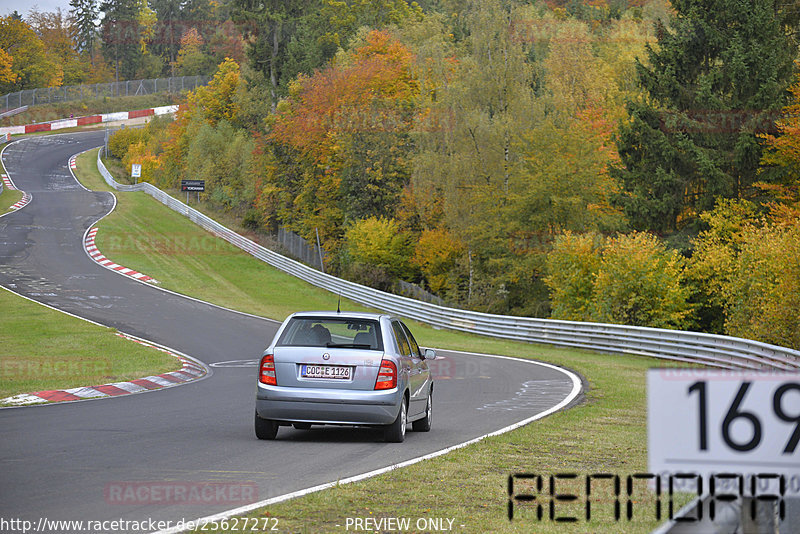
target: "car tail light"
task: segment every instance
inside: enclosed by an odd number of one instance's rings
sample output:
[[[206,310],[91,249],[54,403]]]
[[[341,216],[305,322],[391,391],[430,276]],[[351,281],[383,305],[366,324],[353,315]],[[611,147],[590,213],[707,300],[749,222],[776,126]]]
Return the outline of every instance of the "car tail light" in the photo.
[[[394,362],[384,359],[381,362],[374,390],[382,390],[395,388],[397,385],[397,368]]]
[[[274,356],[271,354],[267,354],[262,357],[259,368],[259,382],[268,385],[277,385],[274,360]]]

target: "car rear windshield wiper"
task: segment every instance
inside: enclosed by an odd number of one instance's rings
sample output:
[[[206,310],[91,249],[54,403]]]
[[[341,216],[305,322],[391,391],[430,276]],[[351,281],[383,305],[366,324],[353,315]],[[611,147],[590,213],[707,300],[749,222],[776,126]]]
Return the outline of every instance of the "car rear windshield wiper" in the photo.
[[[372,348],[370,344],[365,344],[343,343],[326,343],[326,348],[349,348],[366,349],[370,349]]]

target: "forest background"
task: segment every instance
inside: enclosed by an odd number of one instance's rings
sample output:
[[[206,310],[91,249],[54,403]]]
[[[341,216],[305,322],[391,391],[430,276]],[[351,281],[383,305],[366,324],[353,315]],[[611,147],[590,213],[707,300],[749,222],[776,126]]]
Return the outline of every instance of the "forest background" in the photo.
[[[554,0],[536,2],[509,0],[149,0],[72,0],[70,12],[13,14],[0,20],[0,94],[29,88],[176,75],[214,74],[210,84],[186,95],[175,120],[154,120],[144,129],[123,129],[111,139],[111,152],[126,166],[142,164],[142,178],[164,188],[175,188],[181,179],[205,179],[204,200],[255,233],[273,233],[281,226],[323,244],[326,271],[382,290],[395,291],[399,279],[420,285],[449,305],[486,312],[695,330],[740,336],[800,349],[800,85],[797,78],[799,4],[764,0]]]

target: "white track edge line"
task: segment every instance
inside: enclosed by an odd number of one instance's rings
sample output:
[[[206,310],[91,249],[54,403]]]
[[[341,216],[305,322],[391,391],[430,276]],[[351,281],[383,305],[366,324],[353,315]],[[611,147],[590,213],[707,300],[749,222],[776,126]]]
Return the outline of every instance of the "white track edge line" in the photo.
[[[169,529],[156,531],[156,534],[174,534],[187,531],[206,524],[246,513],[256,509],[300,497],[334,487],[356,482],[437,457],[473,444],[490,437],[497,436],[511,431],[552,414],[567,406],[576,399],[582,391],[582,384],[580,378],[572,371],[548,363],[506,356],[464,352],[468,354],[478,356],[519,361],[542,366],[564,373],[569,377],[573,384],[571,392],[560,402],[554,406],[524,420],[478,437],[431,453],[378,469],[332,482],[324,483],[319,485],[274,497],[192,521],[181,527],[177,526]]]

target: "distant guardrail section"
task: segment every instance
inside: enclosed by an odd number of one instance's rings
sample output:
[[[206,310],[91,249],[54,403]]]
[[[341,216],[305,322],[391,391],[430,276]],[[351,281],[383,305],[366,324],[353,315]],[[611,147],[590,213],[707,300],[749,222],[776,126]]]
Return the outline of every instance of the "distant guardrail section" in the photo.
[[[326,274],[268,249],[240,235],[146,182],[135,185],[125,185],[117,183],[103,164],[98,151],[97,165],[107,184],[119,191],[143,191],[175,211],[183,215],[210,232],[274,267],[314,285],[364,305],[438,327],[498,338],[607,352],[637,355],[728,369],[775,370],[800,370],[800,351],[750,340],[711,334],[610,324],[578,322],[489,314],[446,307],[380,291]]]

